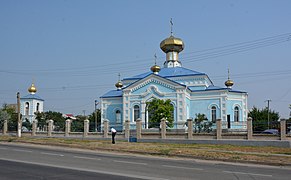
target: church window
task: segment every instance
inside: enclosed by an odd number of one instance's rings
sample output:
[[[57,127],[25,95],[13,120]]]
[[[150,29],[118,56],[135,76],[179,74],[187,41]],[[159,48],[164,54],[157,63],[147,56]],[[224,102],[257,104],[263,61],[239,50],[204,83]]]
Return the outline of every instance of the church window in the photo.
[[[239,121],[239,108],[236,106],[234,109],[234,121],[237,122]]]
[[[215,106],[212,106],[211,111],[211,116],[212,122],[216,122],[217,114],[217,110]]]
[[[134,108],[134,121],[136,121],[139,117],[140,119],[140,107],[137,105],[135,105]]]
[[[25,105],[25,115],[29,115],[29,102],[26,102]]]
[[[121,123],[121,114],[120,110],[116,110],[116,123]]]
[[[41,104],[37,103],[36,108],[36,112],[39,112],[39,109],[40,105]]]

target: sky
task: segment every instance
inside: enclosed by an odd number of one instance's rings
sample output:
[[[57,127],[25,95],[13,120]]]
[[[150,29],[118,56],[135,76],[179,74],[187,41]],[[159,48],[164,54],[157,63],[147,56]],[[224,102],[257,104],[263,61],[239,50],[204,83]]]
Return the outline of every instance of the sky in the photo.
[[[223,87],[228,75],[227,70],[230,69],[230,77],[234,82],[233,89],[248,92],[248,108],[255,106],[261,109],[267,106],[266,100],[270,100],[270,109],[280,113],[281,118],[288,118],[290,113],[289,104],[291,104],[291,4],[291,0],[219,0],[185,0],[181,1],[173,0],[103,0],[0,0],[0,105],[16,103],[16,93],[20,92],[21,97],[27,95],[29,87],[33,81],[37,89],[37,95],[45,100],[44,110],[78,114],[91,114],[95,108],[95,100],[100,101],[99,97],[115,88],[114,84],[118,81],[118,72],[124,78],[147,72],[154,63],[154,54],[157,54],[157,64],[162,66],[165,59],[165,55],[158,46],[162,40],[170,36],[170,19],[173,19],[173,35],[183,40],[186,48],[181,52],[179,57],[183,67],[208,74],[214,85]]]

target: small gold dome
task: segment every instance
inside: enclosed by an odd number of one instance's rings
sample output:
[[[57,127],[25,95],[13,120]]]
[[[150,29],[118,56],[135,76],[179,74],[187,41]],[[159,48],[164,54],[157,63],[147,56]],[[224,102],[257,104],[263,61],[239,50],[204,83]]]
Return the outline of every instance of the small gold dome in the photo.
[[[117,89],[121,89],[123,86],[122,82],[120,81],[118,81],[115,85]]]
[[[234,85],[234,82],[232,80],[228,79],[229,80],[225,81],[225,85],[228,87],[230,87]]]
[[[28,89],[29,93],[36,93],[37,91],[36,86],[35,88],[34,83],[32,83],[30,87]]]
[[[171,36],[163,40],[160,44],[160,48],[166,53],[170,51],[174,51],[179,53],[180,52],[184,49],[184,44],[182,40],[183,39],[177,38],[175,37],[171,35]]]
[[[156,65],[155,65],[150,68],[153,73],[157,73],[161,70],[160,66]]]

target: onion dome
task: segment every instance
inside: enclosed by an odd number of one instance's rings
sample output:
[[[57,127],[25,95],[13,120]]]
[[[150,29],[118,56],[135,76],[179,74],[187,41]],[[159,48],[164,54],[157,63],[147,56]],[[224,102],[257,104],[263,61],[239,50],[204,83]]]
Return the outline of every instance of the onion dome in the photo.
[[[118,90],[122,90],[120,89],[124,86],[123,85],[120,79],[120,72],[118,75],[118,78],[119,76],[118,81],[115,85],[117,89]]]
[[[35,86],[34,87],[34,83],[32,83],[30,87],[28,89],[29,93],[34,94],[38,91],[37,90]]]
[[[225,85],[228,87],[232,87],[234,84],[235,83],[231,80],[229,78],[226,82],[225,80]]]
[[[159,66],[155,64],[155,65],[150,68],[151,70],[154,74],[159,74],[157,73],[161,70],[160,66]]]
[[[233,88],[231,87],[235,84],[234,83],[230,78],[230,77],[229,73],[230,75],[229,70],[228,68],[228,79],[229,80],[225,81],[225,86],[229,87],[227,88]]]
[[[180,53],[178,52],[181,52],[184,48],[184,44],[182,40],[182,39],[174,37],[172,34],[171,36],[165,39],[160,43],[160,47],[163,51],[163,52],[167,53],[172,51]]]
[[[118,81],[115,85],[118,90],[120,90],[123,86],[122,82],[120,81]]]

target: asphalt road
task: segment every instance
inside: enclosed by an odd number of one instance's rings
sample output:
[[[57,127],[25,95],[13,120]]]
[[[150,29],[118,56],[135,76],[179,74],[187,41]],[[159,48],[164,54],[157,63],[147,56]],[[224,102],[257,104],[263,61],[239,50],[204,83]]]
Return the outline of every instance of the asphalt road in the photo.
[[[61,180],[71,179],[158,179],[162,180],[167,179],[201,179],[205,180],[209,179],[224,180],[242,179],[263,180],[271,180],[276,179],[281,180],[291,180],[291,167],[279,167],[256,165],[228,163],[196,160],[178,159],[159,157],[130,155],[111,153],[104,153],[89,151],[67,149],[63,148],[31,146],[12,144],[4,144],[0,143],[0,179],[63,179]]]

